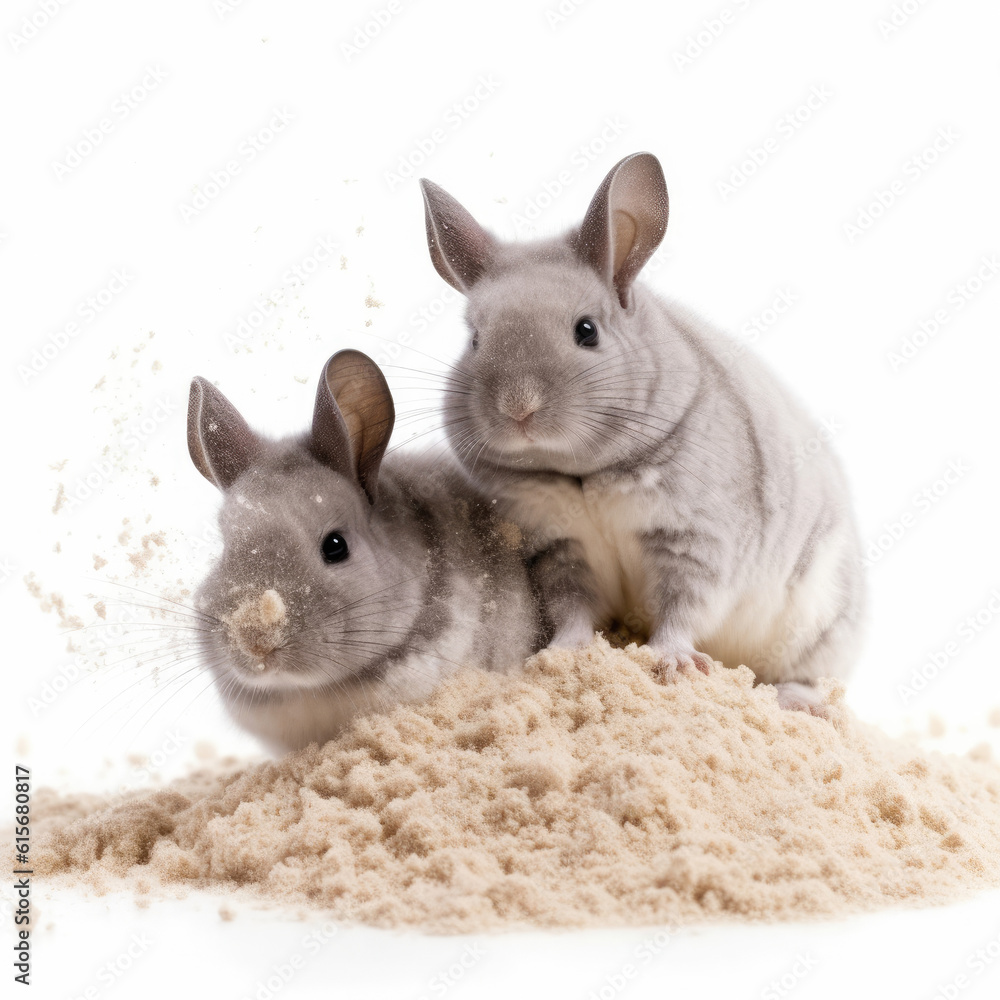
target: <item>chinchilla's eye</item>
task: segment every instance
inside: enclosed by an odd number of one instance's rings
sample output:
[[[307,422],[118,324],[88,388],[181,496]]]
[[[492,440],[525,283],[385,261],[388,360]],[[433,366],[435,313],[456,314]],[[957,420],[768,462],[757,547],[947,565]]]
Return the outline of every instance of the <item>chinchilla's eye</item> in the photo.
[[[345,560],[349,555],[349,550],[347,542],[340,532],[334,531],[325,536],[321,544],[321,549],[324,560],[328,563],[336,563]]]
[[[583,317],[576,323],[574,334],[577,345],[584,347],[593,347],[597,346],[599,338],[599,333],[595,321],[588,317]]]

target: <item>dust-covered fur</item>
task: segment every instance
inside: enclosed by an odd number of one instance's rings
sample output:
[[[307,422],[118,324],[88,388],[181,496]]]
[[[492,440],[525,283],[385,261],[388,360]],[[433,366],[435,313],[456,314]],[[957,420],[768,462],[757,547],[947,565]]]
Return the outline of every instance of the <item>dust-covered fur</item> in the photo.
[[[342,352],[329,361],[320,386],[312,432],[274,442],[255,435],[217,389],[198,379],[193,387],[188,437],[197,466],[224,491],[220,522],[224,545],[222,555],[197,592],[197,610],[215,624],[203,633],[203,660],[215,673],[219,693],[233,719],[280,752],[333,738],[355,714],[423,698],[460,665],[502,670],[517,666],[538,647],[538,620],[515,529],[500,522],[451,459],[432,462],[398,455],[381,463],[392,425],[391,399],[373,428],[371,412],[350,396],[389,392],[373,363],[358,352]],[[349,557],[332,564],[324,560],[322,542],[333,531],[347,541]],[[342,373],[349,364],[351,393],[328,398],[331,366]],[[365,487],[358,471],[365,467]]]

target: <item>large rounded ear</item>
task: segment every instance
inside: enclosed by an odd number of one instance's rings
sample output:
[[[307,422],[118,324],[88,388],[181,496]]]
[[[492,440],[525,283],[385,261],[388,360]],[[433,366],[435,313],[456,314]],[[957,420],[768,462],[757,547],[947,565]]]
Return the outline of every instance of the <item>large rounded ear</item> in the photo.
[[[260,441],[237,410],[215,386],[203,378],[195,377],[191,384],[189,399],[187,436],[189,452],[196,467],[211,482],[223,491],[229,488],[239,475],[251,465],[259,453],[261,445]]]
[[[495,239],[482,228],[462,205],[440,187],[425,179],[421,179],[420,184],[424,200],[427,238],[431,258],[440,276],[459,291],[466,293],[488,268],[496,247]]]
[[[332,356],[325,365],[319,382],[312,426],[311,449],[318,458],[336,471],[355,478],[374,505],[376,499],[379,468],[394,425],[394,407],[389,388],[378,366],[367,356],[357,350],[343,350]]]
[[[668,197],[662,169],[656,157],[648,153],[635,153],[619,162],[606,176],[593,198],[577,237],[576,251],[615,289],[622,307],[628,307],[632,282],[661,242],[666,229],[668,214]]]

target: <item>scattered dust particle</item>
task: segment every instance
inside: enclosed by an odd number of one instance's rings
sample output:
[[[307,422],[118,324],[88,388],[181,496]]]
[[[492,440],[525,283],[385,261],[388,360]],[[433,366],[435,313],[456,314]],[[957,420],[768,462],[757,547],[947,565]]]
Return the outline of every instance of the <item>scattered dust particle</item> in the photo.
[[[93,567],[96,572],[107,565],[107,560],[102,557],[98,554],[93,554]]]
[[[98,391],[102,390],[105,385],[106,381],[106,376],[102,376],[94,386],[93,386],[91,391]]]
[[[217,756],[217,751],[215,745],[208,741],[202,740],[195,743],[193,750],[198,760],[205,761],[214,760]]]
[[[139,753],[131,753],[126,756],[127,763],[135,767],[144,767],[148,762],[148,758],[146,755]]]
[[[505,520],[498,520],[496,523],[496,530],[508,547],[515,549],[519,548],[522,543],[522,534],[517,524],[513,522]]]
[[[358,227],[357,225],[355,232],[357,236],[359,236],[363,234],[365,228],[363,225],[359,225]]]
[[[150,478],[150,484],[153,488],[160,486],[160,480],[157,475],[153,474]]]
[[[158,372],[162,370],[162,363],[158,360],[154,360],[151,365],[151,371]]]
[[[993,755],[991,744],[983,742],[973,747],[969,750],[967,755],[970,759],[978,761],[987,762],[991,760]]]
[[[293,376],[295,381],[301,384],[305,384],[309,381],[308,377]]]
[[[988,720],[989,725],[993,727],[1000,727],[1000,707],[995,707],[990,713]]]
[[[29,594],[37,600],[43,613],[50,613],[54,611],[58,617],[60,625],[63,629],[80,629],[84,627],[83,621],[77,616],[68,613],[65,603],[65,598],[60,594],[53,592],[46,595],[32,571],[24,579]]]
[[[365,297],[365,306],[368,308],[381,308],[384,304],[376,298],[371,292]]]
[[[236,915],[234,911],[225,905],[221,905],[218,911],[219,916],[223,921],[228,922],[233,921]]]
[[[262,764],[225,760],[121,803],[95,797],[85,810],[73,796],[36,802],[35,877],[61,876],[96,889],[154,887],[169,898],[188,887],[227,891],[251,884],[263,902],[284,908],[322,909],[331,919],[444,933],[508,929],[784,920],[961,899],[1000,883],[1000,770],[994,762],[920,751],[858,722],[842,703],[843,689],[826,686],[831,722],[779,709],[773,688],[755,683],[747,667],[715,669],[681,684],[659,685],[653,678],[655,655],[645,646],[616,650],[600,639],[581,651],[545,650],[512,674],[459,671],[424,702],[357,719],[337,738]]]
[[[30,742],[28,736],[24,734],[18,736],[15,748],[16,754],[20,757],[26,757],[30,752]]]
[[[106,606],[104,601],[99,601],[93,605],[96,614],[102,619],[106,620]]]
[[[151,900],[147,897],[140,897],[135,900],[135,904],[137,908],[142,909],[146,909],[150,908],[151,904]]]
[[[155,331],[149,331],[148,334],[148,339],[152,340],[153,339],[154,339],[156,335]]]
[[[344,255],[340,255],[340,266],[342,270],[346,270],[348,267],[348,258]]]
[[[119,351],[118,347],[112,350],[112,351],[109,357],[110,360],[116,360],[118,356]]]
[[[141,539],[141,549],[127,555],[136,573],[145,570],[154,553],[154,547],[166,547],[166,540],[165,533],[161,531],[144,535]]]
[[[67,495],[63,483],[58,483],[57,492],[55,500],[51,510],[52,514],[57,514],[59,510],[63,507],[67,499]]]
[[[61,553],[61,542],[57,541],[53,547],[53,551],[57,553]]]
[[[69,459],[63,459],[59,461],[51,464],[50,464],[49,468],[55,471],[61,471],[66,465]]]
[[[122,546],[127,545],[131,537],[131,533],[129,529],[124,529],[118,536],[118,543]]]
[[[365,321],[365,326],[370,328],[373,324],[372,319],[371,321],[370,319]]]
[[[938,715],[933,713],[929,716],[928,723],[928,735],[933,738],[942,738],[946,733],[946,727],[943,719]]]

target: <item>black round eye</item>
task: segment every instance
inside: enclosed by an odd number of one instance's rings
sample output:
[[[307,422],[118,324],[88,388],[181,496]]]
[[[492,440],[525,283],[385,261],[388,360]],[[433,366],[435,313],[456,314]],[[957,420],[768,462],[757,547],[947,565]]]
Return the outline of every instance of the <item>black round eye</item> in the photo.
[[[335,531],[330,533],[322,540],[321,549],[325,562],[330,563],[336,563],[342,561],[348,557],[349,553],[348,544],[343,535]]]
[[[597,346],[599,338],[598,328],[595,322],[588,317],[584,317],[577,322],[574,333],[577,345],[584,347],[593,347]]]

